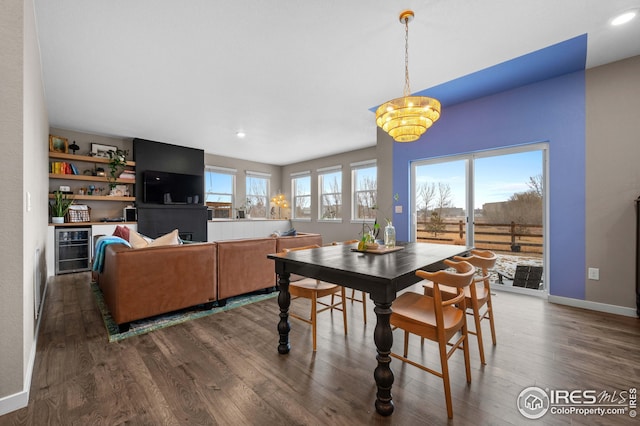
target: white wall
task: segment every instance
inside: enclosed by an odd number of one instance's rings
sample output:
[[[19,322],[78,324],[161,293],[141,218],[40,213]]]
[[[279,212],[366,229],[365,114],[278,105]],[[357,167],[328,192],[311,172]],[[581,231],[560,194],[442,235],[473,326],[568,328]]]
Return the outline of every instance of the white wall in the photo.
[[[319,233],[323,236],[323,242],[341,241],[358,238],[362,228],[362,222],[351,222],[351,163],[377,159],[377,147],[367,148],[284,166],[282,172],[282,189],[288,200],[292,203],[291,192],[291,174],[306,171],[311,171],[311,208],[312,216],[310,221],[304,221],[292,219],[292,226],[298,231],[304,232]],[[318,168],[342,165],[343,219],[335,222],[319,221],[317,217],[318,207]],[[387,180],[391,181],[391,174],[386,174],[385,168],[386,160],[378,164],[378,182]]]
[[[44,99],[44,94],[33,4],[33,0],[7,0],[0,3],[0,97],[0,138],[3,142],[4,161],[1,173],[3,185],[2,221],[0,221],[0,232],[7,243],[0,246],[1,288],[3,296],[0,300],[0,320],[3,326],[0,330],[0,415],[27,405],[31,374],[35,357],[36,322],[34,301],[43,289],[46,277],[44,261],[48,207],[47,202],[47,172],[46,147],[48,143],[48,119]],[[40,272],[40,282],[35,282],[36,271]]]
[[[0,244],[0,257],[2,263],[1,288],[3,296],[0,300],[0,321],[3,325],[0,329],[0,398],[14,394],[23,389],[24,367],[24,358],[23,349],[27,343],[24,338],[23,321],[24,314],[23,309],[24,288],[23,281],[23,220],[22,216],[23,138],[23,61],[23,13],[24,9],[22,0],[11,0],[0,3],[0,86],[0,138],[3,142],[4,166],[0,168],[5,202],[1,203],[2,219],[0,223],[0,232],[5,240],[11,244]]]

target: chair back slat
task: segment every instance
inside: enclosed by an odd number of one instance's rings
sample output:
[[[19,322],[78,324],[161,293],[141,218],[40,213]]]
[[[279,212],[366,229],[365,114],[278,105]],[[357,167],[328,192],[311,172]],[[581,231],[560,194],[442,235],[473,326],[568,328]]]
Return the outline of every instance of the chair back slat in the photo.
[[[292,248],[284,248],[282,252],[285,253],[287,253],[293,251],[304,250],[316,248],[319,248],[320,246],[316,244],[312,244],[314,245],[310,245]]]

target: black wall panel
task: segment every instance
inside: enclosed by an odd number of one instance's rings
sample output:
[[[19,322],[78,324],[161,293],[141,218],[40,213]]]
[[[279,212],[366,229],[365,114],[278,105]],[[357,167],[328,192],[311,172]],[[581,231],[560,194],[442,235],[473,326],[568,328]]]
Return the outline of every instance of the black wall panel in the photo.
[[[201,193],[204,195],[204,150],[185,147],[159,142],[135,138],[133,142],[133,153],[136,164],[136,185],[135,191],[138,220],[137,226],[139,232],[152,238],[168,233],[174,229],[178,229],[182,239],[196,241],[207,241],[207,209],[202,196],[199,204],[178,206],[172,205],[146,205],[143,201],[143,193],[144,171],[155,171],[186,174],[199,176],[201,180],[199,184],[202,189]]]

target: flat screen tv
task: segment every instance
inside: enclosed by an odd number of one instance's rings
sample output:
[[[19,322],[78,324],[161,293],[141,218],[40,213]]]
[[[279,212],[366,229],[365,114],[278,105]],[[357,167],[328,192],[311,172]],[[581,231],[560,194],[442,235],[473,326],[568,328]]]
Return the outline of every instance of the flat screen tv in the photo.
[[[203,176],[155,171],[145,171],[143,174],[143,202],[149,204],[202,204],[203,200]]]

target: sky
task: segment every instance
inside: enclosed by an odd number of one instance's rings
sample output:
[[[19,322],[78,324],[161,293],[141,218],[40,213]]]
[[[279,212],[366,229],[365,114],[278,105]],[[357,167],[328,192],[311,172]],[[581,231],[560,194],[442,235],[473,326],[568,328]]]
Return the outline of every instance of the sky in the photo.
[[[474,159],[475,192],[474,207],[481,208],[484,203],[507,201],[512,194],[529,190],[529,178],[543,173],[542,151],[537,150],[489,157],[479,157]],[[446,161],[446,159],[439,159],[442,162],[416,165],[416,187],[424,182],[442,182],[450,185],[452,197],[453,206],[465,208],[465,170],[466,160]]]

